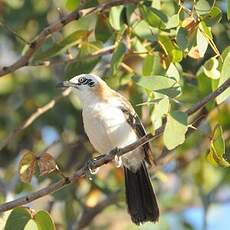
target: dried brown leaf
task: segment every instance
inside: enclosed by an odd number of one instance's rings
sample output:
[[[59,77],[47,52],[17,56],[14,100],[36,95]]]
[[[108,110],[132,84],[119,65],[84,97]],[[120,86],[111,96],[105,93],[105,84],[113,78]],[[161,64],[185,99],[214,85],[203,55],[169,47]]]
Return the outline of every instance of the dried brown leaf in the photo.
[[[19,173],[21,181],[25,183],[30,183],[31,180],[34,173],[35,173],[36,161],[36,156],[31,151],[27,151],[23,156],[19,163]]]
[[[38,160],[38,166],[40,171],[40,175],[43,176],[48,174],[57,169],[57,166],[55,161],[53,157],[48,153],[45,153],[41,154],[37,160]]]

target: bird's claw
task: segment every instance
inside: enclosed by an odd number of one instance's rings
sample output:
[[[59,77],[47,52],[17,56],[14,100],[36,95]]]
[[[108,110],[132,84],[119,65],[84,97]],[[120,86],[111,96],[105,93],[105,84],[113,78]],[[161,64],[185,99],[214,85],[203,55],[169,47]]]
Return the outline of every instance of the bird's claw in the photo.
[[[98,173],[100,167],[98,167],[94,169],[91,168],[94,163],[94,159],[90,159],[87,163],[88,171],[89,169],[90,174],[94,175]]]

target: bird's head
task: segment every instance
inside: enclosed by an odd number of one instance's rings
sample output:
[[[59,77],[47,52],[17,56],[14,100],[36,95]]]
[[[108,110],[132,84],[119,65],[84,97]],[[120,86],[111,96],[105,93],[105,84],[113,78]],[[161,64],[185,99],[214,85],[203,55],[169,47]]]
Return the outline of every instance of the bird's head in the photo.
[[[110,89],[107,85],[101,78],[96,75],[92,74],[81,74],[74,77],[68,81],[64,81],[57,84],[57,87],[64,88],[68,88],[70,87],[74,90],[83,102],[86,98],[91,99],[94,97],[102,97],[106,95]]]

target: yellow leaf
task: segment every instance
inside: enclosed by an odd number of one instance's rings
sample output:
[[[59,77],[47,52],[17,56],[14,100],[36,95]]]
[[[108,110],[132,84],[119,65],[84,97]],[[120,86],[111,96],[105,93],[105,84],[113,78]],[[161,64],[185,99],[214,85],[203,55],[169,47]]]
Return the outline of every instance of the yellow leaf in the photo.
[[[40,172],[40,175],[43,176],[48,174],[57,169],[57,166],[55,161],[53,157],[48,153],[44,153],[40,155],[37,160],[38,160],[38,164]]]
[[[30,183],[32,177],[35,171],[36,162],[36,158],[33,152],[27,151],[23,156],[21,160],[20,159],[19,168],[19,173],[21,181],[25,183]]]

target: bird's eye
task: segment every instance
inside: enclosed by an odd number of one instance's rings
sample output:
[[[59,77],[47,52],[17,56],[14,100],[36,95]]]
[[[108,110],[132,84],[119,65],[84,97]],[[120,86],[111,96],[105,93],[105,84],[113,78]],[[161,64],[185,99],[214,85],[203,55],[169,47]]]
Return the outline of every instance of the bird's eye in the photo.
[[[78,79],[79,83],[82,83],[87,80],[86,79],[85,77],[81,77]]]

